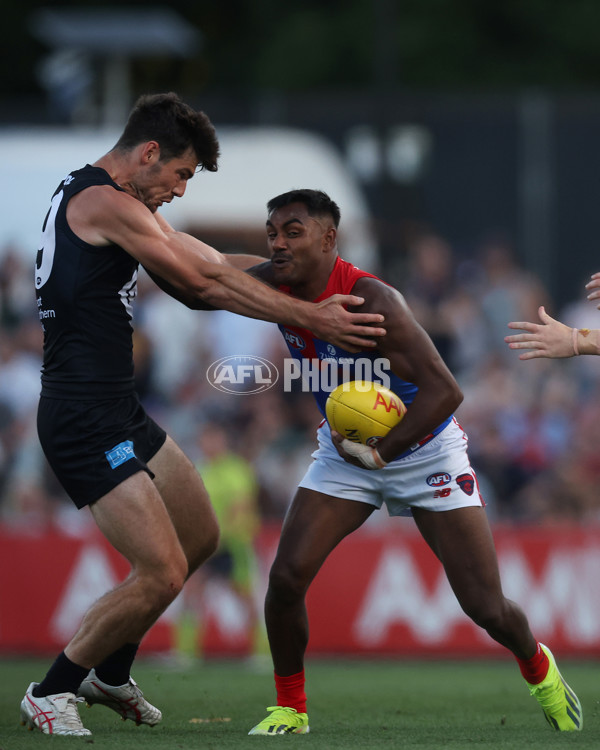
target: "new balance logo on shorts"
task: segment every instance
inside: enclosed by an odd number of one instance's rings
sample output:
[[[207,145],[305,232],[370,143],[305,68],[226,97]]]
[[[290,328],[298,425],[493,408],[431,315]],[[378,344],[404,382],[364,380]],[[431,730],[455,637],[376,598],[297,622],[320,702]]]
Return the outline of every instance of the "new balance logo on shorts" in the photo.
[[[110,450],[105,453],[107,459],[112,469],[114,469],[124,463],[128,460],[135,457],[133,446],[133,442],[131,440],[127,440],[120,443]]]

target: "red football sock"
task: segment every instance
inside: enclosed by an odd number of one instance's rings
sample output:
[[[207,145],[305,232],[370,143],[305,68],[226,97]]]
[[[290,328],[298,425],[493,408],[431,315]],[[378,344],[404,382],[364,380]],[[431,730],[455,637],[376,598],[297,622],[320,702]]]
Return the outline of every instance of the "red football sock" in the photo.
[[[517,658],[518,664],[523,677],[530,684],[539,684],[545,679],[550,665],[548,657],[538,642],[535,655],[529,659],[524,660]]]
[[[277,705],[285,707],[293,708],[299,713],[306,713],[305,674],[303,669],[301,672],[288,676],[280,676],[274,673],[275,683],[277,695]]]

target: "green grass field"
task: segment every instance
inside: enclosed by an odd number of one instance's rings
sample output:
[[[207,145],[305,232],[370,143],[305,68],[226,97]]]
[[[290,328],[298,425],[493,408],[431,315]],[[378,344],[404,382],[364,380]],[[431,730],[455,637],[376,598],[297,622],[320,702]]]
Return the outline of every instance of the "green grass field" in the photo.
[[[30,748],[94,745],[97,750],[155,750],[252,748],[291,743],[314,750],[341,748],[424,750],[480,748],[526,750],[561,748],[600,749],[600,663],[560,662],[561,671],[580,697],[584,712],[584,730],[576,733],[558,733],[550,728],[536,702],[530,697],[515,664],[511,660],[494,662],[450,661],[421,662],[393,659],[382,661],[313,660],[307,663],[307,688],[311,734],[276,738],[248,736],[246,732],[266,714],[265,708],[275,700],[270,668],[258,671],[241,662],[207,662],[183,670],[148,661],[137,664],[134,675],[147,697],[163,711],[163,721],[158,727],[137,727],[104,707],[80,708],[85,725],[94,733],[88,738],[48,737],[19,725],[19,703],[29,682],[41,680],[49,661],[23,660],[0,660],[0,750],[19,750]]]

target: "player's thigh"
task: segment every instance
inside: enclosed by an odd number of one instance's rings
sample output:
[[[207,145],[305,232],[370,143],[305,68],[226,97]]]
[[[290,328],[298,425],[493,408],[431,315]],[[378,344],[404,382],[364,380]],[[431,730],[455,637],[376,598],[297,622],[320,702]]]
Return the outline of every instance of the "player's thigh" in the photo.
[[[297,491],[287,513],[284,521],[274,566],[275,569],[283,566],[312,581],[312,579],[330,553],[343,538],[361,526],[376,508],[366,503],[346,500],[321,493],[301,486]]]
[[[207,492],[201,477],[195,466],[174,441],[168,435],[165,443],[147,464],[155,475],[154,483],[164,502],[188,559],[192,560],[199,549],[209,546],[212,552],[218,538],[218,527],[216,517]]]
[[[466,603],[473,599],[501,596],[501,586],[496,551],[484,507],[467,507],[448,511],[436,512],[413,508],[413,515],[422,536],[440,560],[444,568],[449,582],[460,601]]]
[[[92,514],[100,530],[111,544],[128,560],[136,572],[146,573],[164,569],[173,569],[177,572],[185,567],[184,576],[187,572],[187,565],[176,532],[162,498],[147,473],[143,471],[139,471],[126,479],[105,495],[89,506]]]

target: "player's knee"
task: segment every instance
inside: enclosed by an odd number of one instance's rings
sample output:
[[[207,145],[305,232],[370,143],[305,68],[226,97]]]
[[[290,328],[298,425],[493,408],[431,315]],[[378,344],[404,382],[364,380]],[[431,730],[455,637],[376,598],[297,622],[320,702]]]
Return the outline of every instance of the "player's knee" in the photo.
[[[310,582],[310,578],[302,568],[285,562],[280,562],[276,560],[271,569],[269,577],[269,591],[271,595],[283,600],[292,599],[304,596]]]
[[[157,610],[162,611],[169,606],[183,589],[185,579],[178,573],[174,572],[170,575],[165,575],[161,580],[157,582],[154,588],[154,598]]]
[[[163,562],[158,569],[144,577],[144,584],[149,602],[154,610],[161,611],[167,608],[182,590],[188,573],[188,566],[185,558],[182,554]]]

